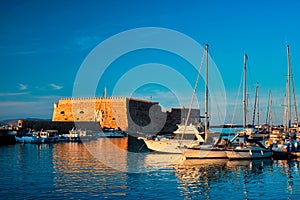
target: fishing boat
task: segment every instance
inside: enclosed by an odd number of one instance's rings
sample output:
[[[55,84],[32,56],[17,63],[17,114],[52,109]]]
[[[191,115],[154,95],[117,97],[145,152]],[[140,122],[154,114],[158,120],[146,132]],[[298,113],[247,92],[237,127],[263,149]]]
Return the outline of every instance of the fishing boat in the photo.
[[[45,143],[55,143],[60,141],[60,136],[57,130],[47,130],[43,131],[43,130],[39,132],[40,137],[43,138]]]
[[[19,143],[44,143],[45,141],[45,139],[41,137],[40,136],[39,132],[32,132],[30,131],[28,132],[24,135],[16,135],[15,138],[16,142]]]
[[[79,142],[80,140],[79,132],[74,128],[73,127],[70,131],[69,129],[69,133],[67,134],[62,135],[66,138],[67,138],[68,141],[73,142]]]
[[[108,138],[123,138],[127,136],[127,134],[125,132],[116,130],[117,129],[103,129],[102,131],[97,134],[97,136],[101,138],[101,137]]]

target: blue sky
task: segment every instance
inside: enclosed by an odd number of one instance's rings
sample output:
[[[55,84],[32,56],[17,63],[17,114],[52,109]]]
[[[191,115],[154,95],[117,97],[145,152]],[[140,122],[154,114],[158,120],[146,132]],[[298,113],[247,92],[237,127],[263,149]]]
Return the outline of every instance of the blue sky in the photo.
[[[90,1],[28,1],[7,1],[0,2],[0,62],[1,70],[0,101],[0,119],[36,117],[49,119],[52,115],[53,103],[64,97],[72,96],[73,84],[80,66],[90,51],[103,41],[112,36],[126,30],[143,27],[161,27],[178,31],[192,38],[202,45],[206,43],[210,44],[210,55],[217,66],[222,76],[226,90],[228,114],[226,123],[239,123],[238,117],[231,122],[233,107],[242,104],[241,95],[237,98],[243,67],[243,54],[248,53],[248,91],[250,105],[254,100],[255,83],[259,82],[261,118],[265,119],[266,102],[269,90],[272,90],[274,115],[277,123],[282,121],[283,100],[287,70],[286,44],[291,46],[291,57],[297,97],[300,91],[300,37],[300,4],[297,0],[291,1],[179,1]],[[116,81],[135,65],[154,61],[171,66],[189,78],[192,85],[196,79],[195,71],[187,67],[180,71],[181,66],[188,66],[185,62],[174,56],[165,52],[155,51],[150,51],[144,52],[136,52],[118,59],[105,73],[105,77],[99,82],[97,95],[102,95],[103,86],[107,87],[109,96]],[[143,86],[134,92],[134,96],[160,102],[164,109],[181,106],[168,89],[162,86],[152,84]],[[198,93],[198,99],[203,99],[204,87],[202,82],[199,86]],[[113,66],[125,66],[121,69]],[[189,105],[187,97],[186,107]],[[241,110],[241,106],[236,109]]]

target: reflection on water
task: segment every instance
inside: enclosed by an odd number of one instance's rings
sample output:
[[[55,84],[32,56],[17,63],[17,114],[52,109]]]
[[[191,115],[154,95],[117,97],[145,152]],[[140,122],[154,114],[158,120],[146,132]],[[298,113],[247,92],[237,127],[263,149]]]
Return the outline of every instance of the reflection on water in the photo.
[[[172,167],[177,165],[183,162],[183,156],[179,154],[164,154],[154,153],[150,153],[144,156],[144,168],[150,170],[158,170]]]
[[[188,160],[175,167],[177,177],[181,182],[180,188],[189,199],[231,199],[235,198],[240,199],[287,199],[285,198],[295,199],[300,197],[300,192],[299,161],[273,161],[269,159],[265,160],[243,160],[239,161],[217,160]]]
[[[21,199],[44,198],[67,199],[71,198],[80,199],[84,198],[135,199],[231,199],[296,199],[300,197],[300,168],[299,161],[273,160],[233,161],[223,160],[183,160],[181,156],[173,154],[137,153],[132,154],[127,152],[128,144],[127,139],[112,139],[102,138],[99,140],[81,144],[77,143],[45,144],[40,145],[22,144],[7,146],[0,146],[0,169],[1,173],[0,180],[1,187],[0,194],[1,200],[8,197]]]
[[[116,170],[106,165],[107,163],[100,162],[93,154],[98,150],[101,155],[105,156],[106,161],[110,161],[111,163],[118,164],[120,168],[124,168],[126,164],[126,156],[119,154],[122,152],[126,149],[126,141],[122,139],[116,140],[110,140],[109,142],[105,142],[106,138],[88,143],[73,143],[57,144],[53,154],[53,165],[55,172],[54,182],[56,191],[59,196],[62,192],[66,196],[73,197],[77,194],[91,197],[95,196],[112,197],[124,196],[127,188],[127,175]],[[122,149],[123,151],[116,151],[116,147]]]

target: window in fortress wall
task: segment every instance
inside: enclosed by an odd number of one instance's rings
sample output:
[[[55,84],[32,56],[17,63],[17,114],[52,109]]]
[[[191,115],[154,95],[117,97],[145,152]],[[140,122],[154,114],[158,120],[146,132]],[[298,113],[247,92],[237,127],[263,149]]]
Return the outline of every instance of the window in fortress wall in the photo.
[[[63,111],[61,111],[60,114],[65,114],[65,112]]]

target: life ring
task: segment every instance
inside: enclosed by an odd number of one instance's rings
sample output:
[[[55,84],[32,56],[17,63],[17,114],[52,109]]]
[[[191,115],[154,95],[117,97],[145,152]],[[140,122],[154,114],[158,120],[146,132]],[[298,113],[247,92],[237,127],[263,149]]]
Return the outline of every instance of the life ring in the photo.
[[[265,142],[265,146],[268,147],[270,146],[270,144],[269,140],[266,140]]]

